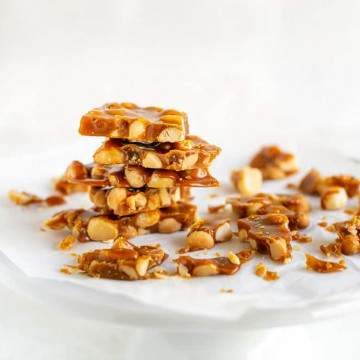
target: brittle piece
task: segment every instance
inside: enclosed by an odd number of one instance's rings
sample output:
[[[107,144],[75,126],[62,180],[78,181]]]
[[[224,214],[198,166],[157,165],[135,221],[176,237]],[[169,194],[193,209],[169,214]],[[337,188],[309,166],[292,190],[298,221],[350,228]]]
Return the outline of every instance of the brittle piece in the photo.
[[[196,169],[179,171],[167,170],[148,169],[138,166],[131,165],[121,166],[114,165],[110,166],[100,165],[95,164],[85,165],[77,161],[73,161],[66,170],[66,179],[75,184],[81,184],[93,186],[107,186],[139,188],[146,186],[150,188],[168,188],[178,186],[205,187],[215,187],[219,185],[218,181],[210,175],[207,169]]]
[[[302,194],[286,195],[281,195],[261,193],[250,197],[230,197],[225,201],[231,205],[234,213],[240,218],[244,218],[248,216],[257,214],[262,215],[274,213],[277,214],[285,214],[289,219],[289,225],[291,230],[306,228],[310,222],[309,213],[310,207],[306,198]]]
[[[345,263],[341,261],[337,263],[335,262],[325,261],[317,258],[309,254],[305,254],[306,258],[306,269],[308,270],[312,270],[321,273],[328,273],[341,271],[345,269],[346,269],[346,267]]]
[[[132,103],[108,103],[99,108],[95,108],[84,115],[81,119],[79,131],[81,135],[96,136],[105,136],[111,138],[118,138],[147,143],[158,142],[176,142],[183,141],[188,133],[188,122],[186,113],[170,109],[166,110],[156,107],[146,107],[142,108]]]
[[[131,248],[117,248],[94,250],[80,255],[78,259],[78,268],[84,272],[87,276],[119,280],[142,280],[149,277],[149,270],[162,263],[169,256],[158,246],[134,246]]]
[[[324,177],[316,170],[312,169],[301,181],[299,188],[303,193],[311,195],[321,195],[329,189],[327,188],[337,187],[344,188],[348,197],[352,198],[353,197],[360,194],[360,179],[355,177],[351,175],[345,175],[343,174]]]
[[[351,219],[346,221],[335,223],[334,226],[336,232],[338,236],[337,240],[341,245],[341,252],[346,255],[352,255],[360,253],[360,215],[356,215]]]
[[[319,172],[315,169],[311,169],[304,177],[301,181],[299,186],[299,190],[304,193],[310,195],[318,195],[319,187],[323,180],[323,178]]]
[[[229,220],[225,219],[226,220],[219,220],[213,221],[205,220],[201,220],[192,225],[187,236],[186,241],[186,250],[189,251],[213,248],[216,242],[223,242],[231,240],[232,236],[231,226]]]
[[[240,268],[242,264],[250,260],[254,253],[250,250],[244,250],[236,254],[231,253],[228,257],[219,257],[203,259],[190,257],[191,256],[182,256],[178,257],[175,261],[178,265],[177,269],[178,273],[181,277],[188,278],[192,276],[197,277],[219,275],[232,275],[237,272]],[[237,260],[234,259],[234,255],[235,257]]]
[[[92,187],[90,191],[90,200],[103,212],[112,212],[116,215],[120,216],[124,216],[145,211],[150,211],[174,205],[179,201],[185,201],[189,199],[190,195],[190,189],[177,187],[175,188],[167,188],[155,189],[149,188],[137,189],[113,187],[101,187],[103,188]]]
[[[341,187],[345,189],[348,196],[349,197],[351,198],[355,196],[360,194],[360,179],[355,177],[351,175],[335,175],[333,176],[325,177],[321,186],[326,188],[329,187]]]
[[[231,179],[235,188],[240,194],[250,196],[258,193],[261,191],[262,183],[262,174],[260,170],[256,168],[245,167],[239,170],[233,170],[231,174]]]
[[[188,135],[184,141],[172,143],[154,143],[150,144],[134,143],[118,139],[109,139],[94,153],[94,161],[99,164],[106,165],[118,164],[131,165],[137,165],[146,168],[174,170],[177,171],[199,168],[207,168],[215,158],[221,151],[219,147],[210,144],[196,136]]]
[[[195,220],[196,216],[196,206],[188,203],[179,203],[177,205],[163,209],[140,213],[135,215],[120,217],[112,215],[103,215],[95,211],[87,211],[83,209],[68,210],[57,213],[51,218],[44,222],[44,228],[51,230],[61,230],[65,228],[69,229],[74,237],[80,242],[93,241],[103,241],[114,240],[120,237],[128,238],[143,234],[147,232],[156,233],[169,233],[183,230],[191,226]]]
[[[296,159],[294,155],[283,151],[277,146],[265,146],[254,156],[250,162],[250,166],[259,169],[262,173],[264,179],[280,179],[294,174],[298,171],[298,167]]]
[[[286,215],[280,214],[268,214],[266,215],[253,215],[243,219],[238,220],[239,237],[241,241],[249,242],[251,247],[261,253],[268,254],[272,260],[285,263],[291,259],[291,247],[290,242],[292,238],[288,224],[290,223]]]
[[[40,205],[51,206],[57,206],[65,204],[65,200],[62,196],[58,195],[52,195],[48,197],[44,198],[41,198],[37,195],[22,191],[21,192],[13,190],[12,190],[8,192],[8,196],[11,201],[15,204],[21,206],[27,206],[36,204]]]

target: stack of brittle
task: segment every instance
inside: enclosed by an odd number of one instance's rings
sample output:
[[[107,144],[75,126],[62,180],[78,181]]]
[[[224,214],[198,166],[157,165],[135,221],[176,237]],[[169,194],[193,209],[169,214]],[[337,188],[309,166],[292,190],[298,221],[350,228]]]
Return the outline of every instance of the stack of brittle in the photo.
[[[196,206],[191,203],[190,187],[211,187],[218,186],[218,181],[209,174],[208,167],[220,152],[220,148],[210,144],[196,136],[189,135],[188,119],[186,113],[174,110],[166,110],[156,107],[148,107],[142,108],[132,103],[111,103],[90,111],[81,118],[79,131],[81,135],[106,137],[105,141],[94,153],[92,164],[85,164],[74,160],[67,169],[63,179],[69,183],[86,186],[89,190],[89,197],[94,206],[89,210],[80,209],[63,211],[55,215],[44,224],[46,228],[56,230],[66,228],[70,230],[74,241],[106,241],[132,237],[149,233],[170,233],[186,229],[194,223],[196,216]]]

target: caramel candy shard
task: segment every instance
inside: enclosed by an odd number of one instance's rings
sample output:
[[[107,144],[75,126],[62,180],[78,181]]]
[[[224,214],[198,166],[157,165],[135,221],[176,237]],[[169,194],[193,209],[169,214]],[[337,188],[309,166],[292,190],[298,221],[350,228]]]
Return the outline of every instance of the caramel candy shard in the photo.
[[[185,201],[189,199],[190,192],[189,188],[181,188],[177,187],[173,188],[165,188],[157,189],[147,188],[137,189],[127,188],[107,187],[99,188],[93,187],[90,191],[90,199],[99,210],[106,212],[111,212],[119,216],[124,216],[146,211],[152,211],[161,208],[168,207],[174,205],[179,201]]]
[[[148,143],[159,142],[163,143],[168,142],[172,143],[183,141],[188,133],[188,121],[186,113],[173,110],[166,110],[156,107],[140,107],[132,103],[108,103],[99,108],[95,108],[87,113],[81,118],[79,131],[81,135],[94,136],[105,136],[111,138],[118,138],[131,141]]]
[[[225,201],[231,205],[234,213],[240,218],[244,218],[253,215],[262,215],[274,213],[277,214],[282,214],[287,216],[289,220],[289,225],[291,230],[302,229],[306,228],[310,222],[309,212],[310,208],[309,204],[306,198],[302,194],[286,195],[281,195],[261,193],[250,197],[230,197]]]
[[[334,227],[338,237],[336,241],[340,243],[341,248],[341,252],[346,255],[352,255],[360,253],[360,215],[356,215],[351,219],[346,221],[335,223]]]
[[[349,198],[356,196],[360,193],[360,179],[350,175],[343,174],[324,177],[316,170],[312,169],[302,180],[300,184],[299,189],[304,193],[310,195],[321,195],[328,190],[328,188],[336,187],[340,187],[345,189],[346,193]]]
[[[355,196],[360,194],[360,179],[355,177],[351,175],[333,175],[335,176],[325,177],[321,186],[326,188],[329,187],[341,187],[345,189],[348,196],[349,197],[351,198]]]
[[[256,168],[246,167],[239,170],[233,170],[231,174],[231,180],[235,188],[239,193],[243,195],[250,196],[256,194],[260,192],[262,187],[262,174],[260,170]]]
[[[182,256],[178,257],[175,261],[178,265],[178,274],[182,277],[188,278],[189,277],[198,277],[218,275],[232,275],[236,273],[240,268],[242,264],[250,260],[254,253],[250,250],[244,250],[235,255],[240,262],[236,262],[230,257],[218,257],[206,259],[195,258],[188,256]]]
[[[129,216],[120,217],[109,214],[102,214],[96,211],[87,211],[83,209],[68,210],[57,213],[51,218],[44,222],[44,229],[53,230],[60,230],[67,228],[79,242],[94,241],[106,241],[118,239],[119,237],[130,238],[142,234],[144,229],[151,233],[169,233],[186,229],[194,223],[196,216],[196,206],[188,203],[179,203],[175,205],[167,208],[150,211]]]
[[[309,254],[305,254],[306,258],[306,269],[311,271],[312,270],[321,273],[328,273],[341,271],[345,269],[346,269],[346,265],[342,262],[337,263],[335,262],[325,261],[317,258]]]
[[[243,241],[249,242],[251,247],[259,252],[259,253],[268,254],[272,260],[284,263],[289,261],[291,258],[291,247],[290,242],[292,238],[290,230],[288,226],[289,221],[286,215],[280,214],[268,214],[266,215],[253,215],[243,219],[238,220],[239,238]]]
[[[320,249],[325,255],[329,257],[329,256],[340,257],[342,253],[341,250],[341,242],[337,241],[327,244],[322,244],[320,245]]]
[[[299,186],[299,190],[305,194],[312,195],[318,195],[319,189],[319,185],[322,183],[323,179],[321,175],[318,170],[315,169],[311,169],[305,176],[301,181]]]
[[[51,207],[52,206],[57,206],[62,205],[66,202],[64,198],[62,196],[56,195],[52,195],[46,198],[40,198],[39,196],[27,192],[11,190],[8,194],[9,199],[15,204],[21,206],[27,206],[36,204],[43,205]]]
[[[214,187],[219,186],[218,180],[212,177],[207,169],[196,169],[179,171],[158,169],[147,169],[140,166],[130,165],[122,166],[114,165],[110,166],[93,164],[85,165],[78,162],[72,162],[69,166],[66,172],[66,180],[72,183],[88,185],[97,187],[102,186],[108,186],[136,188],[141,188],[145,186],[152,188],[167,188],[179,186],[204,187]],[[81,164],[82,171],[78,170]]]
[[[82,192],[86,192],[89,190],[89,186],[80,183],[76,184],[72,183],[65,179],[65,177],[64,176],[57,179],[55,179],[53,186],[54,190],[66,196],[69,195],[76,193]]]
[[[298,172],[298,167],[296,159],[293,154],[284,152],[277,146],[265,146],[254,156],[250,162],[250,166],[254,168],[258,168],[262,173],[264,180],[273,179],[280,179],[294,174]]]
[[[229,220],[225,219],[226,220],[207,221],[209,220],[201,220],[192,225],[187,236],[186,241],[186,249],[191,251],[205,249],[209,249],[214,247],[215,243],[220,242],[225,242],[231,240],[232,236],[231,226]]]
[[[117,248],[94,250],[80,255],[78,259],[78,268],[87,275],[93,277],[104,278],[118,280],[143,280],[149,278],[149,270],[163,263],[168,256],[159,246],[134,246],[131,248]]]
[[[137,165],[146,168],[173,170],[177,171],[209,167],[212,162],[219,154],[221,150],[219,147],[210,144],[196,136],[188,135],[185,140],[173,143],[154,143],[150,144],[132,143],[125,140],[115,139],[109,139],[94,153],[94,161],[99,164],[106,165],[120,164],[127,165]]]

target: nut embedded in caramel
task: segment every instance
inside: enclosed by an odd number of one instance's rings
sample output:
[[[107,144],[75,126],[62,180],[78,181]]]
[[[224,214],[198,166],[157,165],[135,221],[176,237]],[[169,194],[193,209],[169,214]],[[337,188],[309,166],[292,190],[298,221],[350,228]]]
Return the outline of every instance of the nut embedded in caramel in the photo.
[[[282,151],[279,147],[275,146],[265,146],[254,156],[250,162],[250,166],[254,168],[258,168],[262,173],[264,180],[273,179],[280,179],[294,174],[298,171],[298,167],[296,159],[293,154]]]
[[[337,240],[340,244],[341,248],[341,252],[346,255],[352,255],[360,253],[360,216],[356,215],[351,219],[346,221],[335,223],[334,226],[336,232],[338,236]]]
[[[171,188],[166,188],[156,189],[150,188],[138,189],[109,187],[105,187],[103,188],[93,188],[90,192],[90,199],[94,204],[96,206],[104,212],[111,212],[116,215],[120,216],[124,216],[147,211],[152,211],[161,208],[168,207],[174,205],[179,201],[186,201],[189,197],[189,189]]]
[[[237,254],[233,254],[239,258],[239,262],[235,262],[232,258],[232,262],[228,257],[219,257],[204,259],[195,258],[188,256],[182,256],[178,257],[175,261],[178,265],[178,272],[181,277],[187,278],[192,276],[197,277],[201,277],[219,275],[232,275],[236,273],[240,268],[242,264],[250,260],[253,254],[251,250],[243,250]]]
[[[291,258],[291,247],[290,242],[292,238],[290,230],[288,226],[289,220],[284,214],[268,214],[266,215],[253,215],[243,219],[238,220],[239,237],[248,242],[253,249],[261,253],[268,254],[272,260],[280,262],[288,262]]]
[[[181,171],[148,169],[138,166],[120,166],[116,165],[110,166],[99,165],[95,164],[85,165],[78,162],[72,162],[69,166],[67,170],[65,179],[70,182],[76,184],[81,184],[94,187],[107,186],[141,188],[145,186],[152,188],[168,188],[178,186],[205,187],[215,187],[219,186],[218,180],[211,176],[208,170],[203,168]],[[82,173],[77,173],[80,163],[82,166]],[[86,171],[85,176],[83,171]]]
[[[86,211],[81,209],[62,211],[56,214],[50,219],[44,222],[44,229],[55,230],[69,229],[74,237],[80,242],[93,241],[106,241],[118,239],[119,237],[130,238],[138,235],[144,230],[153,233],[169,233],[186,229],[192,225],[196,217],[196,206],[188,203],[179,203],[175,205],[167,208],[150,211],[128,216],[120,217],[112,215],[104,215],[95,211]]]
[[[208,249],[213,248],[216,242],[223,242],[231,240],[232,237],[232,233],[229,220],[222,220],[212,221],[200,220],[193,225],[190,230],[187,236],[186,241],[186,249],[191,251],[204,249]]]
[[[155,107],[148,107],[142,108],[132,103],[110,103],[90,111],[81,118],[79,131],[81,135],[94,136],[105,136],[111,138],[117,138],[146,143],[161,142],[178,142],[183,141],[188,133],[188,122],[186,113],[173,110],[166,110]]]
[[[51,207],[52,206],[57,206],[62,205],[66,202],[64,198],[62,196],[58,195],[52,195],[46,198],[41,198],[37,195],[22,191],[21,192],[13,190],[12,190],[8,192],[8,196],[11,201],[15,204],[21,206],[27,206],[36,204],[43,205]]]
[[[261,193],[250,197],[230,197],[225,201],[232,206],[233,212],[240,218],[244,218],[253,215],[264,215],[273,213],[286,215],[289,220],[289,226],[291,230],[302,229],[306,228],[310,222],[310,218],[308,213],[310,208],[309,204],[306,198],[302,194],[286,195],[281,195]]]
[[[127,165],[137,165],[146,168],[173,170],[177,171],[194,169],[199,168],[207,168],[221,151],[219,147],[210,144],[198,137],[188,135],[184,141],[172,143],[154,143],[150,144],[132,143],[124,140],[116,139],[109,139],[94,153],[94,161],[99,164],[106,165],[120,164]]]
[[[79,256],[78,261],[78,268],[87,275],[93,277],[105,278],[117,280],[142,280],[150,277],[149,270],[159,265],[167,258],[167,254],[158,246],[139,246],[141,247],[132,246],[132,248],[115,248],[90,251]]]

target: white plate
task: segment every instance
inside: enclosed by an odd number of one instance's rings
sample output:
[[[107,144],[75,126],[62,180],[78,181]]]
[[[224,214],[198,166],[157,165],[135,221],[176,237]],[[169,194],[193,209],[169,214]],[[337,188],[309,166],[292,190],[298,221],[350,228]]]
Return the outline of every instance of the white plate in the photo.
[[[294,251],[294,261],[288,265],[276,265],[258,257],[280,272],[281,278],[276,282],[266,282],[252,275],[256,260],[246,264],[235,276],[184,280],[176,278],[163,280],[140,282],[124,282],[92,279],[81,276],[65,276],[58,271],[62,264],[71,262],[70,256],[55,249],[55,245],[63,234],[39,232],[40,221],[59,209],[18,208],[9,203],[4,196],[0,209],[1,240],[0,247],[3,254],[0,258],[0,281],[15,289],[57,308],[88,318],[124,324],[176,329],[213,329],[254,328],[307,322],[341,314],[348,309],[352,311],[359,306],[360,290],[359,270],[360,262],[356,256],[347,259],[349,268],[341,274],[316,274],[306,272],[304,268],[304,256],[302,251]],[[46,154],[1,160],[1,167],[7,171],[2,175],[1,193],[6,194],[10,187],[19,190],[23,189],[45,195],[49,188],[49,179],[61,172],[69,161],[74,158],[86,159],[86,149],[74,148]],[[302,168],[307,171],[312,165],[326,173],[345,172],[359,175],[360,169],[358,165],[331,151],[322,149],[298,149]],[[224,181],[224,186],[216,192],[227,194],[231,186],[225,182],[231,169],[246,163],[246,155],[240,158],[227,158],[225,150],[214,167],[214,175]],[[182,244],[184,232],[170,235],[150,235],[136,239],[138,243],[160,242],[171,255]],[[324,212],[315,211],[311,231],[316,237],[313,244],[301,246],[306,250],[319,255],[318,244],[334,236],[314,225]],[[210,201],[208,195],[215,190],[195,190],[195,200],[203,210]],[[265,184],[265,190],[270,191],[284,192],[286,183],[295,181],[298,177]],[[225,254],[229,248],[238,248],[239,244],[235,240],[208,252],[207,257],[218,251]],[[75,196],[68,200],[73,207],[88,203],[84,196]],[[79,244],[74,251],[80,252],[104,244]],[[326,212],[328,220],[347,217],[342,213]],[[219,292],[223,288],[236,290],[230,294]],[[318,199],[311,199],[316,206]]]

